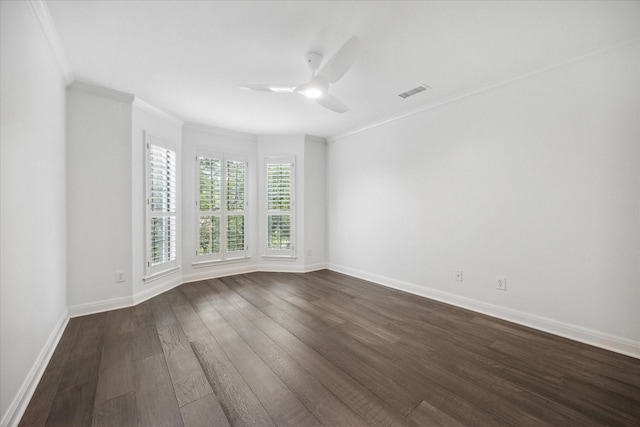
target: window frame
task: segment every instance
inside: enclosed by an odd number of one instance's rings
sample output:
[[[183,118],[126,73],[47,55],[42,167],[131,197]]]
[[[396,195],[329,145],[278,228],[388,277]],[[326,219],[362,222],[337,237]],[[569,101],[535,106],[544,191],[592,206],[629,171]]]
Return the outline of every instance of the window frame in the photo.
[[[197,266],[207,265],[213,263],[230,262],[248,258],[249,251],[248,230],[249,221],[248,200],[249,165],[247,156],[231,153],[218,152],[205,150],[199,150],[196,155],[195,162],[195,181],[194,190],[195,206],[194,210],[195,224],[195,261],[192,265]],[[214,214],[220,218],[220,253],[200,254],[200,223],[201,217],[206,216],[200,210],[200,176],[202,159],[214,159],[220,161],[220,211]],[[227,206],[228,194],[227,180],[228,172],[228,162],[238,162],[244,164],[244,209],[230,211]],[[244,248],[240,250],[229,250],[228,243],[228,236],[229,216],[242,215],[244,219]],[[206,215],[215,211],[205,211]]]
[[[295,155],[281,155],[277,156],[272,156],[264,158],[264,188],[265,206],[264,229],[265,241],[263,258],[286,258],[295,259],[297,247],[296,232],[296,168]],[[289,211],[273,210],[269,210],[269,164],[291,164],[290,187],[290,207]],[[275,249],[269,247],[270,236],[269,231],[269,217],[272,215],[289,215],[290,231],[289,235],[290,245],[290,249]]]
[[[149,281],[169,274],[179,269],[180,249],[180,217],[179,213],[180,205],[180,163],[178,153],[175,144],[162,138],[156,136],[144,130],[145,158],[145,197],[144,201],[145,205],[145,273],[144,282]],[[154,211],[152,200],[153,196],[151,172],[152,174],[152,147],[172,153],[175,163],[172,173],[174,174],[174,193],[173,210],[163,211],[165,212]],[[166,218],[173,219],[174,230],[173,241],[173,258],[160,262],[153,263],[152,236],[153,238],[152,225],[155,218]]]

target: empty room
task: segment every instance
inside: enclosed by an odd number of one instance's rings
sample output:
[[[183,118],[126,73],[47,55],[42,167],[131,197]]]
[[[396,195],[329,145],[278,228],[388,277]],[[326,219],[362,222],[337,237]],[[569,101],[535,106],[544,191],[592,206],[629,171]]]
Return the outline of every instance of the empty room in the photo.
[[[1,0],[0,5],[0,426],[640,426],[640,1],[92,1]]]

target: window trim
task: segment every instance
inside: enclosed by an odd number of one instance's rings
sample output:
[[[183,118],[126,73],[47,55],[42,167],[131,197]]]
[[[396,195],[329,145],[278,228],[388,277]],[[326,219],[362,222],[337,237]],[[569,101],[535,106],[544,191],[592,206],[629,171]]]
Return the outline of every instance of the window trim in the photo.
[[[295,260],[297,257],[297,235],[296,231],[297,227],[296,218],[296,166],[295,155],[279,155],[273,156],[265,157],[264,162],[264,207],[265,211],[264,218],[264,228],[262,231],[265,237],[264,252],[260,257],[265,260]],[[291,249],[269,249],[269,238],[268,219],[270,214],[282,214],[282,212],[268,209],[268,164],[280,164],[282,163],[290,163],[291,167],[290,210],[288,214],[290,218],[290,235]]]
[[[194,226],[195,238],[195,260],[190,264],[195,268],[241,261],[249,259],[249,243],[248,239],[249,211],[248,189],[249,177],[249,163],[246,155],[206,150],[198,150],[195,157],[194,186],[194,214],[195,222]],[[200,254],[200,162],[202,158],[215,159],[221,161],[220,188],[221,192],[220,199],[220,233],[221,249],[219,253],[207,254]],[[228,161],[232,161],[244,163],[244,210],[231,212],[231,214],[242,214],[244,218],[244,249],[239,251],[229,251],[227,239],[228,212],[226,203],[227,199],[227,189],[226,182]]]
[[[180,164],[176,144],[143,130],[143,136],[145,155],[145,189],[143,202],[145,205],[145,248],[144,267],[145,275],[142,280],[146,283],[173,273],[180,269],[179,261],[180,256]],[[151,242],[151,223],[154,216],[151,207],[151,145],[159,148],[173,152],[175,159],[175,210],[171,212],[174,215],[161,215],[159,216],[171,217],[175,217],[175,257],[171,260],[155,264],[152,264],[151,257],[152,253]]]

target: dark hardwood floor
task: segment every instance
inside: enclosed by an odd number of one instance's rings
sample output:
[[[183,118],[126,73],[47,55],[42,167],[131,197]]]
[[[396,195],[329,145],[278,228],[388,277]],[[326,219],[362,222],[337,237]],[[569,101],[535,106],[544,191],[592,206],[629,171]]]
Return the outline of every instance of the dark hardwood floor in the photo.
[[[24,426],[315,426],[466,425],[499,426],[582,426],[601,425],[640,426],[640,360],[628,357],[328,271],[303,274],[255,273],[185,284],[135,307],[71,319],[20,424]]]

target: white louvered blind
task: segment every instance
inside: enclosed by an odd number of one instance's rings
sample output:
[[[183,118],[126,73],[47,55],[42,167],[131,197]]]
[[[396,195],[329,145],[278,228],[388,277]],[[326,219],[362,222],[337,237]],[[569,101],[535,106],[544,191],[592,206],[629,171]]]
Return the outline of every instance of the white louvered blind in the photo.
[[[246,209],[246,181],[247,165],[246,160],[220,153],[197,157],[198,200],[198,233],[199,245],[196,253],[201,260],[220,260],[245,256],[247,248],[245,231]]]
[[[148,214],[148,272],[153,273],[150,269],[175,261],[177,256],[177,218],[176,214],[177,204],[177,185],[176,178],[177,172],[176,168],[177,162],[175,151],[147,142],[148,158],[147,198]]]
[[[267,186],[266,190],[267,202],[267,250],[272,251],[276,251],[283,254],[292,253],[294,249],[294,231],[293,210],[294,202],[293,181],[294,177],[293,170],[294,164],[292,159],[279,159],[277,160],[268,160],[266,164],[266,174]]]

